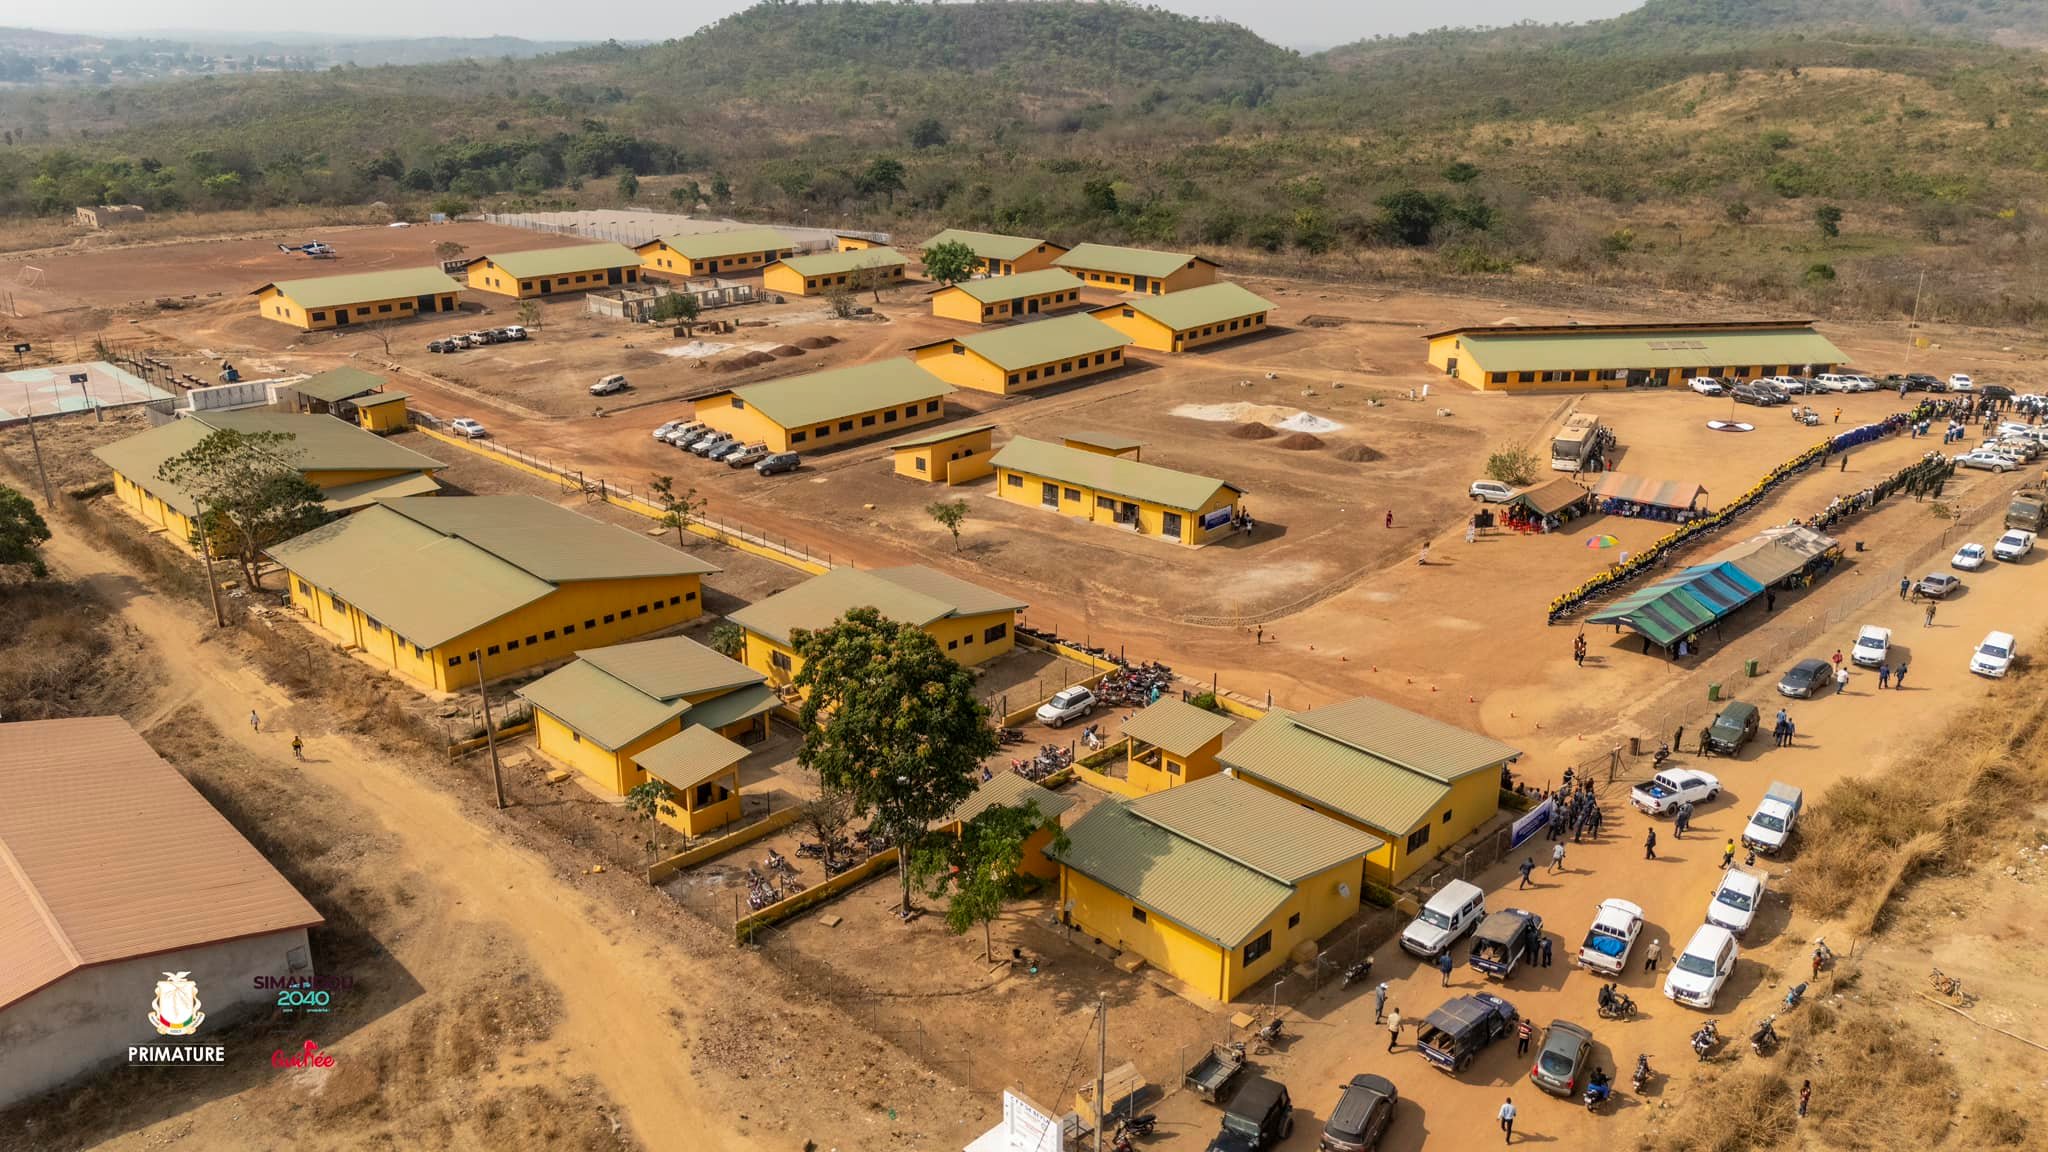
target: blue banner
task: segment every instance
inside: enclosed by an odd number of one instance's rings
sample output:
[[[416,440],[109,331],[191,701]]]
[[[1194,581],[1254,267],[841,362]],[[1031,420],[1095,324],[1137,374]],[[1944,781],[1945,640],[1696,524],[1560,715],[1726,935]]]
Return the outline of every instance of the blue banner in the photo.
[[[1518,846],[1549,824],[1556,809],[1555,798],[1547,798],[1540,804],[1512,824],[1510,848]]]

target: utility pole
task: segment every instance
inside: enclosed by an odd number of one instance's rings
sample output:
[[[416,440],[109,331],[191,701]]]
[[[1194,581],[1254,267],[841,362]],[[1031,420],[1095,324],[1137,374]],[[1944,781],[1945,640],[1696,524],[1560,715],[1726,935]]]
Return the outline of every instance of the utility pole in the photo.
[[[1917,327],[1917,319],[1925,277],[1924,269],[1919,274],[1911,317],[1909,321],[1908,332],[1908,342],[1905,359],[1909,365],[1912,351],[1915,345],[1914,332]]]
[[[1106,1052],[1106,1002],[1098,996],[1096,1028],[1098,1033],[1098,1063],[1094,1098],[1096,1118],[1094,1137],[1094,1152],[1102,1152],[1103,1128],[1107,1121],[1107,1103],[1104,1098],[1106,1089],[1105,1078]]]
[[[210,548],[210,537],[204,526],[204,517],[202,513],[200,528],[198,532],[210,601],[216,620],[216,626],[224,628],[226,624],[223,609],[219,596],[219,586],[215,574]]]
[[[46,511],[54,508],[52,492],[46,473],[35,426],[32,401],[27,384],[23,382],[24,409],[38,475],[45,500]]]
[[[476,666],[479,694],[482,704],[486,739],[492,768],[496,807],[501,810],[507,808],[502,779],[501,763],[495,745],[495,729],[489,705],[482,648],[472,651],[472,660]]]

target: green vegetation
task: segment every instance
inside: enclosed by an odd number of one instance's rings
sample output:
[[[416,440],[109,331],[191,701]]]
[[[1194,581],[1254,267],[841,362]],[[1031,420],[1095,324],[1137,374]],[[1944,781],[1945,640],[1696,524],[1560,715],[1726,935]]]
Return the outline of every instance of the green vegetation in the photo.
[[[993,962],[992,921],[1001,913],[1004,902],[1023,887],[1019,873],[1026,840],[1048,823],[1034,801],[1018,806],[993,805],[963,825],[959,837],[931,837],[913,864],[913,873],[926,882],[928,895],[949,899],[944,922],[953,935],[964,935],[978,925],[984,932],[985,960]],[[1065,833],[1054,820],[1053,851],[1062,852],[1070,845]]]
[[[0,567],[25,567],[33,577],[46,577],[48,569],[41,555],[41,546],[50,539],[51,534],[46,522],[27,497],[12,488],[0,484]]]
[[[923,261],[926,277],[936,283],[950,284],[969,279],[974,271],[977,258],[972,248],[961,241],[945,241],[927,248],[923,251]]]
[[[1485,468],[1488,477],[1501,483],[1519,487],[1531,484],[1535,481],[1542,463],[1535,453],[1521,444],[1505,444],[1489,455]]]
[[[190,493],[199,510],[198,526],[215,554],[231,555],[239,562],[249,589],[260,588],[259,567],[264,549],[307,532],[326,521],[322,492],[297,469],[293,434],[216,429],[191,448],[161,463],[157,479]]]
[[[942,527],[949,531],[953,541],[954,549],[958,552],[961,529],[969,510],[967,502],[963,500],[954,501],[936,501],[926,506],[927,514]]]

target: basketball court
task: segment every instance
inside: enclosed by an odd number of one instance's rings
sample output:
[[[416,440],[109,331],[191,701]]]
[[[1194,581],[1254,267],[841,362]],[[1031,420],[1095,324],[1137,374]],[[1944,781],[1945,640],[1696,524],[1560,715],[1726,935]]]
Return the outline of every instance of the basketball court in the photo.
[[[103,408],[120,408],[153,401],[173,399],[172,395],[125,370],[103,361],[26,368],[0,373],[0,424],[12,423],[28,416],[40,417]]]

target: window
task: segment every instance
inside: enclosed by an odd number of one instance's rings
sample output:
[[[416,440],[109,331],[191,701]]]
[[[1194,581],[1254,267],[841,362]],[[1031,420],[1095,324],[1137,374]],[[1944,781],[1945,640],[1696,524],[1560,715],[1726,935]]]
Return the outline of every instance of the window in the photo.
[[[356,315],[361,316],[368,316],[370,313],[370,308],[367,306],[363,306],[355,309]]]
[[[520,646],[520,642],[516,639],[506,642],[505,648],[509,651],[517,650]]]
[[[1093,363],[1098,366],[1103,365],[1106,361],[1106,354],[1100,353],[1095,355]]]
[[[597,625],[597,619],[587,619],[584,623],[583,627],[587,630],[595,628]]]
[[[1127,307],[1120,310],[1123,318],[1132,318],[1136,315],[1134,309]]]
[[[1080,493],[1078,489],[1072,488],[1063,488],[1063,498],[1068,501],[1080,501]]]
[[[670,606],[678,605],[682,602],[682,598],[679,596],[671,596],[667,602]]]
[[[1451,821],[1453,816],[1453,811],[1448,809],[1441,815],[1441,822],[1448,825]]]
[[[501,649],[499,645],[489,645],[486,650],[486,655],[500,655]]]
[[[330,593],[329,595],[330,605],[334,610],[344,612],[348,609],[346,603],[339,597]]]
[[[960,641],[956,640],[950,640],[947,645],[948,650],[957,650]]]
[[[1031,369],[1026,372],[1025,376],[1027,381],[1035,381],[1038,377],[1038,369]]]
[[[389,313],[394,309],[390,303],[377,305],[377,311],[380,313]]]
[[[815,438],[827,438],[831,433],[831,429],[829,425],[823,425],[813,430]]]
[[[686,601],[695,601],[697,598],[697,592],[693,591],[685,592],[683,599]]]
[[[1010,373],[1007,378],[1008,385],[1017,385],[1020,381],[1020,375],[1016,373]]]
[[[411,645],[415,658],[423,659],[428,656],[427,650],[418,644]]]
[[[535,635],[530,635],[525,638],[525,643],[530,646],[539,643],[539,638]]]
[[[941,402],[936,400],[926,402],[924,410],[927,413],[935,413],[939,411],[941,406]]]
[[[635,610],[635,615],[644,615],[648,613],[649,609],[649,605],[640,605]]]
[[[876,417],[873,415],[867,415],[861,418],[861,427],[868,427],[873,426],[876,422]]]
[[[916,416],[918,411],[917,406],[913,404],[908,406],[904,409],[903,415],[907,418],[912,418]]]
[[[995,306],[984,306],[984,317],[989,317],[994,315],[996,311]],[[955,348],[957,352],[959,349]]]
[[[546,630],[543,634],[543,639],[551,641],[556,639],[558,634],[556,630]]]
[[[1500,384],[1508,382],[1508,374],[1501,372],[1488,373],[1488,382],[1494,384]]]
[[[1113,510],[1115,506],[1115,501],[1110,497],[1098,494],[1096,498],[1096,505],[1097,509],[1106,510]]]
[[[310,314],[313,321],[324,321],[326,318],[326,313],[323,311],[315,311]]]
[[[1059,370],[1063,374],[1072,372],[1073,366],[1073,361],[1061,362]]]
[[[1234,331],[1238,329],[1239,325],[1239,320],[1231,320],[1228,325],[1228,329]]]
[[[968,645],[975,643],[975,639],[971,633],[962,638],[961,643]]]
[[[770,661],[772,668],[785,673],[791,670],[792,665],[790,656],[783,652],[773,650],[770,654]]]
[[[297,587],[301,595],[311,596],[312,590],[305,580],[301,579],[296,581]]]
[[[1182,772],[1182,766],[1179,762],[1169,758],[1162,757],[1168,774],[1175,775],[1180,775]]]
[[[1109,354],[1109,357],[1112,362],[1119,361],[1122,355],[1121,349],[1112,349]]]
[[[578,743],[582,743],[582,737],[572,729],[570,732],[572,738],[572,742]]]
[[[366,616],[365,619],[373,633],[381,634],[384,630],[383,626],[375,618]]]
[[[1299,926],[1301,916],[1299,912],[1290,915],[1287,925],[1290,930]]]
[[[808,433],[804,431],[801,430],[790,433],[790,443],[801,443],[806,441]]]
[[[846,432],[852,430],[854,423],[850,420],[844,420],[839,423],[838,428],[839,432]]]
[[[1021,488],[1023,485],[1023,480],[1021,476],[1015,473],[1006,473],[1006,482],[1008,486]]]
[[[1007,634],[1007,624],[997,624],[984,629],[983,640],[986,643],[993,643],[1004,639]]]
[[[458,654],[457,656],[451,656],[447,658],[447,666],[452,667],[458,666],[462,659]]]
[[[744,409],[745,405],[741,398],[734,396],[730,402],[731,407],[735,409]]]
[[[615,622],[616,614],[605,614],[602,621],[607,624]]]
[[[1246,943],[1243,948],[1243,964],[1248,966],[1269,953],[1271,948],[1271,934],[1269,930]]]
[[[897,422],[898,418],[898,414],[893,408],[883,414],[883,423],[890,423]]]
[[[1406,843],[1408,851],[1412,852],[1420,849],[1429,842],[1431,829],[1426,825],[1415,830],[1408,835]]]
[[[914,469],[919,472],[924,472],[928,471],[926,457],[914,457]]]
[[[1147,913],[1143,908],[1133,905],[1131,909],[1132,918],[1139,923],[1146,923],[1148,919]]]
[[[965,356],[966,351],[965,346],[955,343],[951,348],[952,354]]]

